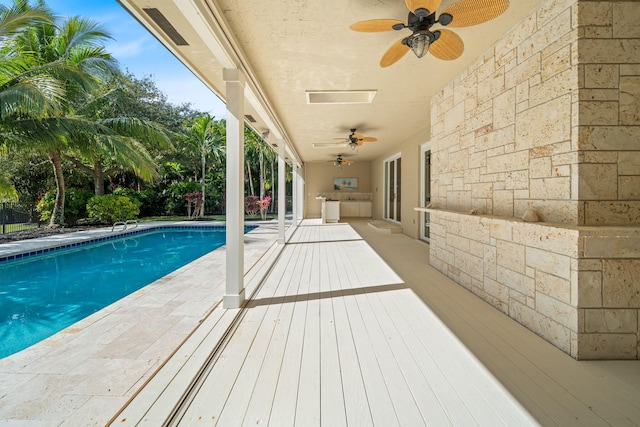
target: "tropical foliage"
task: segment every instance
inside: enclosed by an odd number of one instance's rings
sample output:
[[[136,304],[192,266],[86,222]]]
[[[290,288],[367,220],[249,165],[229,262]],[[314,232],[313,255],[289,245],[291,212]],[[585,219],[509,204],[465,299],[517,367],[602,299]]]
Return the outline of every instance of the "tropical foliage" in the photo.
[[[0,5],[0,200],[16,200],[33,208],[38,205],[43,219],[51,225],[72,224],[83,215],[97,215],[101,218],[120,218],[122,210],[128,215],[152,216],[189,213],[194,217],[225,213],[225,171],[226,121],[195,110],[188,104],[172,105],[149,76],[140,78],[119,69],[117,61],[104,47],[111,35],[97,23],[80,17],[57,19],[42,1],[32,4],[27,0],[14,0],[9,6]],[[277,200],[276,154],[255,131],[245,127],[246,195],[270,202],[261,204],[258,211],[264,214],[275,208],[271,200]],[[114,197],[91,199],[92,209],[86,208],[87,195]],[[108,213],[107,204],[119,206],[116,213]],[[121,197],[131,202],[137,209],[128,208]]]

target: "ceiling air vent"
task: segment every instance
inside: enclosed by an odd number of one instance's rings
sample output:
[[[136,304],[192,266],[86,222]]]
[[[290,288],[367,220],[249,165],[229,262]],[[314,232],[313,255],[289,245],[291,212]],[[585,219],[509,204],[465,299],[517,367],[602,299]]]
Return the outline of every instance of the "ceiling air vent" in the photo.
[[[245,117],[248,121],[252,123],[256,123],[256,120],[252,115],[248,114],[246,115],[245,116]]]
[[[144,8],[144,10],[147,14],[165,33],[176,45],[180,46],[184,46],[188,45],[187,41],[181,36],[175,28],[157,8]]]
[[[377,91],[375,90],[347,90],[345,91],[306,91],[307,104],[355,104],[372,103]]]

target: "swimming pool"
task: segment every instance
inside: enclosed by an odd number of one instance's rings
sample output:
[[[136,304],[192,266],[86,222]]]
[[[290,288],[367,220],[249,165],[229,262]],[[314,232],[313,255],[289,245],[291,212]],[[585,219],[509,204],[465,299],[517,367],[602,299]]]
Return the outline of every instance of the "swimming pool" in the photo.
[[[121,236],[110,236],[96,240],[17,257],[0,262],[0,359],[30,346],[46,338],[209,252],[225,244],[225,227],[213,227],[166,227],[134,232]]]

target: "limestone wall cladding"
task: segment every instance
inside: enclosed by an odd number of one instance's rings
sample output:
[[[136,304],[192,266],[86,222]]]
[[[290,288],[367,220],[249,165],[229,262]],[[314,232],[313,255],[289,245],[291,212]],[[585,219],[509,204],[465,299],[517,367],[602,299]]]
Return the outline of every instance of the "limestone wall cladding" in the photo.
[[[432,98],[432,185],[431,262],[434,267],[574,357],[582,359],[640,359],[640,117],[640,1],[548,0]],[[518,219],[529,206],[538,212],[543,222],[526,224]]]
[[[578,256],[579,230],[527,223],[507,218],[467,215],[451,211],[436,210],[431,212],[431,221],[439,225],[431,228],[431,264],[481,298],[543,337],[559,348],[575,357],[579,354],[576,345],[579,331],[578,312],[578,290],[572,286],[572,278],[578,274]],[[475,252],[466,251],[474,246]]]
[[[640,31],[637,22],[640,12],[640,2],[552,0],[545,3],[432,99],[433,203],[442,208],[463,211],[476,209],[485,214],[518,217],[529,207],[536,209],[543,221],[579,225],[623,225],[640,224]]]
[[[638,359],[640,354],[640,229],[635,227],[591,227],[536,223],[527,223],[516,219],[473,215],[443,210],[431,210],[431,240],[430,259],[433,266],[484,300],[538,334],[573,357],[581,359]]]

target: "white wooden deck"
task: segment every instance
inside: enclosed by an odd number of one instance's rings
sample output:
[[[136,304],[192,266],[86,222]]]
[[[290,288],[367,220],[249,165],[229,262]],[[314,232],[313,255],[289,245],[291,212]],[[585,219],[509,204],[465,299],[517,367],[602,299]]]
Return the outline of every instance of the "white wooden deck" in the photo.
[[[429,267],[427,245],[400,234],[378,234],[362,222],[322,225],[311,219],[300,226],[252,301],[239,314],[238,319],[221,344],[203,339],[191,355],[193,367],[164,376],[173,378],[166,382],[152,382],[113,420],[113,425],[237,425],[308,426],[373,425],[384,426],[455,425],[459,426],[584,425],[640,425],[640,362],[577,362]],[[185,393],[185,373],[189,373],[189,390]]]

